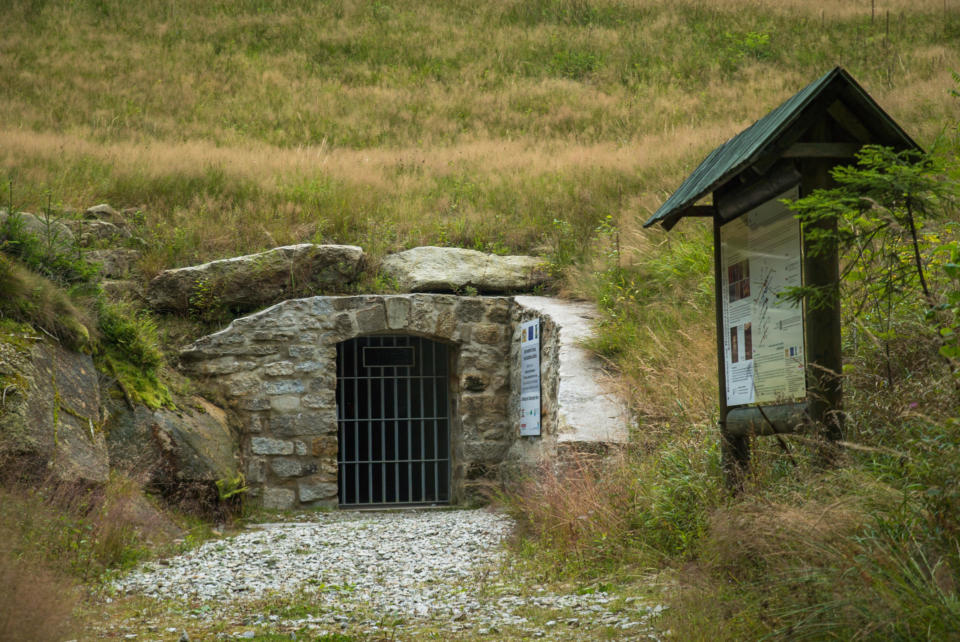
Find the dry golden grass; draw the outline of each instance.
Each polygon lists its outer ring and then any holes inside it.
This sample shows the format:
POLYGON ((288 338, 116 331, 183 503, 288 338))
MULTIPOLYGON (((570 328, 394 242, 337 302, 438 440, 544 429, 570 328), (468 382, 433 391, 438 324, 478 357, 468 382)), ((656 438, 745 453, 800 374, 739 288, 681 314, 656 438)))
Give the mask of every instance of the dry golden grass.
MULTIPOLYGON (((268 191, 294 176, 328 175, 364 186, 384 189, 396 187, 398 173, 410 167, 413 174, 401 175, 402 187, 412 189, 428 182, 434 177, 448 175, 465 166, 492 175, 524 172, 534 175, 583 168, 654 170, 717 144, 736 132, 738 125, 722 125, 711 128, 686 127, 640 137, 630 145, 607 143, 584 144, 542 141, 481 140, 444 147, 419 148, 333 149, 324 145, 291 149, 267 145, 224 147, 201 141, 136 143, 130 142, 96 143, 82 136, 20 130, 1 130, 3 168, 13 171, 25 156, 33 156, 38 162, 47 163, 66 157, 90 158, 115 166, 121 171, 140 171, 154 178, 177 172, 201 174, 209 167, 215 167, 235 177, 254 182, 268 191)), ((45 169, 38 165, 33 176, 23 171, 24 179, 48 178, 45 169)))
MULTIPOLYGON (((72 628, 72 613, 79 596, 69 579, 36 562, 30 562, 10 552, 0 543, 0 639, 27 642, 58 642, 68 638, 72 628)), ((6 539, 10 534, 0 529, 0 536, 6 539)))
POLYGON ((858 17, 869 17, 873 8, 878 19, 887 11, 895 13, 904 12, 923 12, 932 13, 943 12, 945 8, 949 11, 956 11, 958 7, 952 6, 952 2, 944 2, 940 0, 921 0, 914 2, 910 0, 824 0, 815 3, 805 2, 801 0, 726 0, 715 5, 727 11, 741 11, 750 9, 784 13, 788 15, 812 15, 818 17, 823 14, 827 20, 832 18, 847 19, 858 17))
POLYGON ((376 5, 350 0, 320 5, 293 0, 250 4, 218 3, 184 6, 153 0, 133 6, 13 2, 10 14, 35 28, 9 30, 0 46, 0 82, 10 89, 0 97, 0 170, 14 186, 14 202, 25 209, 39 209, 50 190, 56 200, 78 208, 106 200, 118 207, 144 207, 152 246, 142 266, 147 277, 158 269, 302 240, 330 240, 363 244, 374 255, 416 243, 456 244, 522 252, 549 246, 553 219, 568 220, 584 231, 609 212, 628 235, 708 151, 743 128, 835 63, 844 64, 919 141, 929 143, 952 115, 950 69, 960 67, 960 46, 945 33, 955 22, 955 8, 937 2, 878 1, 876 12, 895 12, 889 38, 883 25, 870 23, 871 2, 778 2, 505 1, 484 4, 397 2, 376 5))
POLYGON ((79 633, 74 611, 83 600, 79 580, 92 581, 106 569, 127 567, 142 557, 144 543, 148 541, 159 547, 170 544, 173 526, 143 498, 140 484, 117 474, 101 489, 45 478, 44 466, 31 470, 22 460, 4 458, 0 470, 0 624, 0 639, 30 642, 61 641, 79 633))
POLYGON ((871 512, 879 507, 890 508, 903 498, 899 491, 880 483, 870 476, 849 471, 824 477, 819 483, 813 479, 804 489, 804 495, 796 493, 785 498, 772 499, 759 492, 745 496, 741 502, 715 509, 710 518, 710 536, 704 542, 701 560, 726 574, 766 567, 773 573, 804 566, 823 564, 825 558, 832 558, 839 564, 850 560, 858 545, 850 538, 871 521, 871 512))
POLYGON ((570 564, 589 564, 585 556, 606 554, 597 550, 596 533, 610 533, 610 546, 618 547, 625 546, 628 528, 629 511, 624 504, 629 504, 629 496, 623 493, 627 471, 622 462, 617 458, 598 459, 587 454, 572 453, 561 463, 544 464, 536 474, 513 489, 509 502, 510 507, 521 520, 519 535, 533 535, 550 549, 563 550, 575 558, 570 564))

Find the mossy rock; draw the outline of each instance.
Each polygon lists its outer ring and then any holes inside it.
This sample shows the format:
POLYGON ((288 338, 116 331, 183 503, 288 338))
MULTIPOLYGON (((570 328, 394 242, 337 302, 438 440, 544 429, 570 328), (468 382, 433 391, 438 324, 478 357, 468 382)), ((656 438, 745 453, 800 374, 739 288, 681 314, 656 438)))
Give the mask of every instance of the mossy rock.
POLYGON ((225 412, 199 397, 194 397, 178 405, 177 409, 162 407, 153 409, 138 403, 132 408, 115 400, 108 403, 112 414, 107 423, 107 441, 112 467, 147 472, 153 483, 162 488, 171 488, 184 483, 210 483, 238 477, 239 443, 229 426, 225 412))
POLYGON ((12 458, 23 462, 37 462, 46 468, 45 472, 62 481, 96 483, 105 483, 109 477, 108 454, 102 429, 99 376, 90 356, 67 350, 48 340, 34 340, 30 334, 0 333, 0 383, 4 394, 0 411, 0 454, 9 466, 12 458))

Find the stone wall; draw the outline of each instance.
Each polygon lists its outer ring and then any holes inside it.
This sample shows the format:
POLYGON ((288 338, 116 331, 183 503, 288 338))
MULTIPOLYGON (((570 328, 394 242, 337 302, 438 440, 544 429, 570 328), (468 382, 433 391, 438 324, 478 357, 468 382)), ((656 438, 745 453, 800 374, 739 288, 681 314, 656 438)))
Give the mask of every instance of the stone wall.
POLYGON ((417 294, 385 296, 318 297, 287 301, 235 321, 221 332, 202 338, 181 352, 183 370, 210 385, 232 410, 241 435, 248 483, 267 508, 290 508, 300 505, 336 505, 337 497, 336 344, 359 336, 382 334, 418 335, 452 345, 451 412, 451 497, 454 503, 463 500, 470 480, 486 476, 501 463, 514 440, 515 428, 509 413, 513 300, 506 297, 461 297, 446 295, 417 294))
POLYGON ((545 461, 549 461, 556 452, 558 420, 557 407, 557 393, 559 365, 559 341, 560 329, 550 316, 544 315, 535 310, 514 304, 512 314, 510 364, 518 364, 511 370, 511 393, 509 403, 510 417, 520 417, 521 373, 519 368, 521 323, 537 318, 540 318, 541 428, 541 435, 537 437, 520 437, 518 428, 514 427, 515 439, 505 457, 502 467, 502 476, 511 481, 529 473, 545 461))

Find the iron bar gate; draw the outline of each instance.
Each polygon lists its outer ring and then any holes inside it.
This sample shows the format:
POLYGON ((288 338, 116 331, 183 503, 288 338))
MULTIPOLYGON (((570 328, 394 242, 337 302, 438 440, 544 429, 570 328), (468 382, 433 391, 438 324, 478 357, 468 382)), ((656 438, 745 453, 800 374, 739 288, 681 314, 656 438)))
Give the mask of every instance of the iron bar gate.
POLYGON ((338 498, 342 507, 415 504, 449 503, 450 451, 447 346, 424 338, 408 336, 367 336, 341 342, 337 347, 338 467, 338 498))

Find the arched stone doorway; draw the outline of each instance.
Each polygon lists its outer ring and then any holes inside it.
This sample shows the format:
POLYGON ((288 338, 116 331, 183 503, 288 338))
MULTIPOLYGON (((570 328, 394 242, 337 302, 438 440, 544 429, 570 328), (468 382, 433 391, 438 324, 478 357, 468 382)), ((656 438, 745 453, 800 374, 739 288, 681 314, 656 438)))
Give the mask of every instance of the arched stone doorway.
POLYGON ((419 336, 390 334, 357 337, 337 344, 337 382, 338 502, 341 507, 400 505, 446 504, 450 501, 451 453, 451 359, 454 347, 419 336))
MULTIPOLYGON (((340 438, 338 428, 337 347, 360 337, 409 337, 447 347, 449 423, 449 503, 464 501, 476 482, 486 483, 506 470, 528 470, 564 449, 626 443, 627 414, 599 383, 600 364, 576 345, 589 334, 590 310, 582 306, 536 297, 464 297, 431 294, 312 297, 287 301, 232 322, 228 328, 200 339, 181 352, 181 366, 227 406, 240 443, 249 496, 269 509, 340 505, 340 438), (542 436, 519 437, 516 417, 520 407, 521 373, 518 364, 521 322, 533 318, 541 319, 542 436)), ((434 494, 421 490, 421 494, 366 494, 368 500, 357 504, 434 503, 434 494)), ((391 461, 382 456, 365 460, 380 466, 391 461)), ((420 463, 432 459, 421 448, 420 463)), ((401 358, 383 353, 379 358, 401 358)))
MULTIPOLYGON (((396 496, 383 503, 456 503, 464 499, 473 480, 491 477, 515 439, 509 415, 511 387, 510 355, 514 307, 511 298, 419 294, 338 297, 316 297, 287 301, 231 323, 227 329, 200 339, 181 353, 182 367, 203 382, 230 407, 240 438, 250 498, 258 498, 265 507, 286 509, 301 506, 335 506, 341 504, 339 451, 337 385, 337 346, 361 337, 408 336, 448 347, 449 463, 447 494, 426 492, 396 496)), ((373 496, 373 501, 356 502, 365 506, 383 499, 373 496)))

